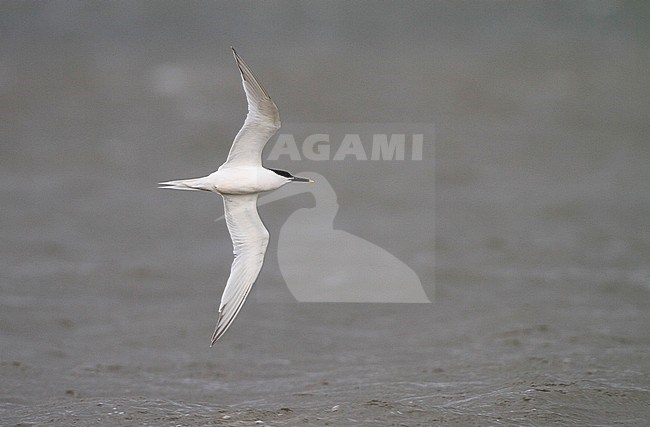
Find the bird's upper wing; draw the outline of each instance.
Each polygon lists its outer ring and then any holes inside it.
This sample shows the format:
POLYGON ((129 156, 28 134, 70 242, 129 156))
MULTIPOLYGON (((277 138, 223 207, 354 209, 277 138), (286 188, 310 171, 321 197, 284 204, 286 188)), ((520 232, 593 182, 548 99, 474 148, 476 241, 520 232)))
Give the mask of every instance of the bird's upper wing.
POLYGON ((223 335, 239 312, 255 281, 261 269, 269 239, 269 234, 262 222, 257 211, 257 194, 249 194, 245 195, 223 195, 225 217, 233 245, 234 260, 231 267, 231 272, 222 296, 217 324, 211 341, 212 345, 223 335))
POLYGON ((277 131, 280 127, 281 123, 278 109, 264 88, 252 73, 248 66, 233 48, 232 50, 237 64, 241 73, 243 85, 246 95, 248 106, 248 112, 243 126, 235 137, 227 159, 223 166, 254 165, 261 165, 261 154, 266 143, 277 131))

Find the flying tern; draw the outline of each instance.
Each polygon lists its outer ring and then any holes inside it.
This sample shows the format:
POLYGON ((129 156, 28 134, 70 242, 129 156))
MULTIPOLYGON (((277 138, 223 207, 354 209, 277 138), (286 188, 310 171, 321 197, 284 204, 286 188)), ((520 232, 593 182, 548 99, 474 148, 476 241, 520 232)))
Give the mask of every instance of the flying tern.
POLYGON ((216 327, 211 340, 211 346, 225 333, 241 309, 262 267, 269 239, 269 234, 259 216, 257 209, 258 194, 277 189, 291 182, 314 182, 310 179, 294 176, 285 170, 269 169, 262 166, 261 155, 266 142, 277 132, 281 125, 278 109, 264 88, 232 46, 231 48, 237 65, 240 71, 248 106, 248 112, 243 126, 235 137, 226 161, 218 170, 207 176, 199 178, 161 182, 159 188, 206 191, 217 193, 222 196, 224 204, 224 214, 233 245, 234 258, 230 274, 221 299, 216 327))

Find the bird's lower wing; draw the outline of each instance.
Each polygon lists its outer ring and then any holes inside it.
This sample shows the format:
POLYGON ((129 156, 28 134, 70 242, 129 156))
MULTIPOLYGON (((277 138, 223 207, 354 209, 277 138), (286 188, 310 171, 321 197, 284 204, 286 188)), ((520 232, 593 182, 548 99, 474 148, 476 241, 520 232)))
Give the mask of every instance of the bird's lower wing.
POLYGON ((223 195, 225 217, 233 245, 234 260, 231 267, 231 272, 222 296, 216 328, 212 337, 211 346, 215 343, 226 331, 242 307, 261 269, 269 239, 269 234, 261 220, 257 211, 257 194, 250 195, 223 195))

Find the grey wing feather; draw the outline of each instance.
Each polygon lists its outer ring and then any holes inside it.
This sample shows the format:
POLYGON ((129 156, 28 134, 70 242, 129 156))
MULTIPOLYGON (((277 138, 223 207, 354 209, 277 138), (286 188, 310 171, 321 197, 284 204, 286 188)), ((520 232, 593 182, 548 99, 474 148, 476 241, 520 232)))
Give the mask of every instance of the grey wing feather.
POLYGON ((219 309, 218 321, 211 342, 211 346, 225 333, 241 309, 262 267, 269 238, 269 234, 259 216, 257 209, 257 194, 250 195, 223 195, 225 217, 233 245, 234 259, 231 268, 231 273, 223 293, 219 309))
POLYGON ((261 165, 261 155, 265 145, 281 126, 280 118, 278 109, 266 91, 253 74, 248 66, 233 48, 232 49, 236 62, 241 73, 242 81, 248 104, 248 113, 243 126, 235 138, 227 159, 223 166, 250 165, 261 165))

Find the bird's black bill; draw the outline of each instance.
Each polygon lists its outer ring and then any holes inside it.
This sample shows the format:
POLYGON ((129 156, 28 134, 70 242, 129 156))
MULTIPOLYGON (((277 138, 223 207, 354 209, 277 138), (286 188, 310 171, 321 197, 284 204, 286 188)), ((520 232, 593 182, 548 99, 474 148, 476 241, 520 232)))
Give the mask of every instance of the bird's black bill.
POLYGON ((292 181, 297 182, 305 182, 309 183, 314 182, 312 179, 308 178, 299 177, 293 176, 291 179, 292 181))

